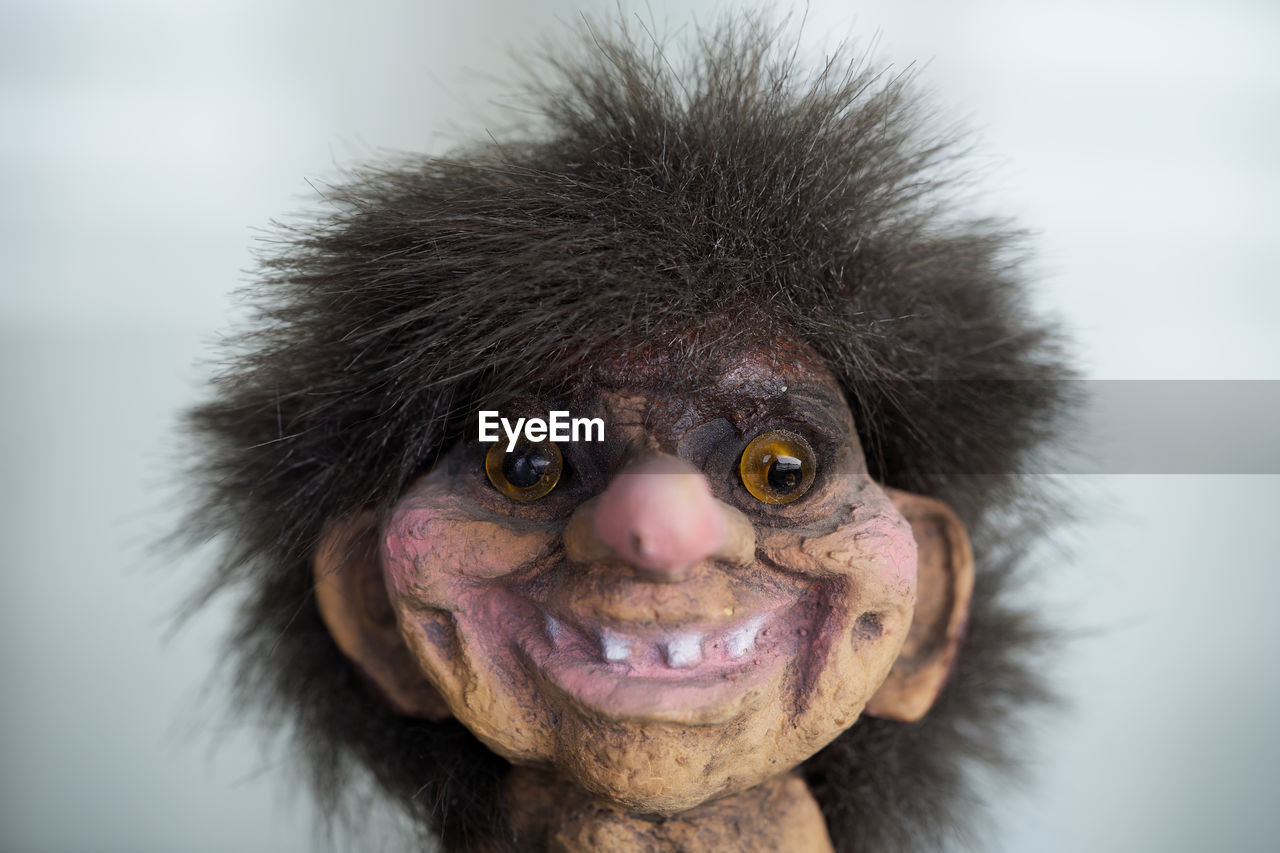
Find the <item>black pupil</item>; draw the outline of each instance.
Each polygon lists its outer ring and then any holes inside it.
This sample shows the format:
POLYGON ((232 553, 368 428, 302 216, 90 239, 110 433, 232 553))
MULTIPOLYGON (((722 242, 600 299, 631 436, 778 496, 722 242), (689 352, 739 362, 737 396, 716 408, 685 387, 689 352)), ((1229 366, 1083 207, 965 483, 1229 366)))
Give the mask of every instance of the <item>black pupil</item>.
POLYGON ((538 483, 547 469, 552 463, 551 451, 543 445, 524 445, 504 455, 502 473, 509 483, 518 488, 528 488, 538 483))
POLYGON ((802 480, 802 463, 800 459, 785 455, 774 456, 769 466, 767 478, 770 487, 779 493, 789 493, 798 487, 802 480))

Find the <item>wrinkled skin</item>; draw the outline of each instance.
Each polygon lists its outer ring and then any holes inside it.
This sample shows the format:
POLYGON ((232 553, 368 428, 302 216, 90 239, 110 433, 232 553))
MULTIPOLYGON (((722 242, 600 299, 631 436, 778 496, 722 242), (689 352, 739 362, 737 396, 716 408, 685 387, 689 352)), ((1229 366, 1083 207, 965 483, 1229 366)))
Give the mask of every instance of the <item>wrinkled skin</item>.
POLYGON ((670 815, 751 787, 801 763, 854 723, 889 673, 906 639, 916 599, 916 545, 910 526, 884 489, 869 477, 850 413, 836 381, 813 355, 800 347, 776 345, 721 353, 706 368, 714 384, 686 394, 664 379, 663 360, 624 353, 599 366, 594 381, 573 400, 527 400, 512 415, 544 415, 551 407, 605 420, 605 442, 562 445, 566 474, 552 494, 526 504, 503 496, 485 477, 483 444, 465 441, 411 487, 381 529, 378 546, 391 605, 408 652, 459 719, 493 750, 517 764, 542 767, 631 812, 670 815), (739 479, 738 460, 750 439, 773 428, 803 435, 817 456, 813 487, 794 503, 770 505, 753 498, 739 479), (677 555, 652 552, 608 526, 633 522, 660 539, 677 540, 681 524, 697 527, 677 555), (572 518, 588 544, 566 549, 566 529, 572 518))

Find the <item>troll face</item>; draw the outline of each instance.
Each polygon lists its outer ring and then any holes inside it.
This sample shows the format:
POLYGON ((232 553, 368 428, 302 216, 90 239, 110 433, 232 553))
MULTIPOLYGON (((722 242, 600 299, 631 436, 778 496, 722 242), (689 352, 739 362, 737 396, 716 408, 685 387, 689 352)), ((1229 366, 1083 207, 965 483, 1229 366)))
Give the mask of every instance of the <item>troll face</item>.
POLYGON ((759 783, 806 760, 866 713, 905 721, 921 717, 941 688, 962 631, 972 580, 967 539, 953 513, 937 501, 883 488, 870 477, 842 388, 814 352, 788 339, 718 351, 693 371, 665 356, 620 347, 591 367, 569 398, 524 398, 510 404, 514 417, 562 409, 605 421, 603 442, 460 443, 409 488, 387 517, 360 516, 331 523, 315 563, 319 606, 337 642, 389 704, 401 713, 437 719, 453 714, 492 749, 514 763, 549 768, 594 795, 638 813, 673 814, 759 783))

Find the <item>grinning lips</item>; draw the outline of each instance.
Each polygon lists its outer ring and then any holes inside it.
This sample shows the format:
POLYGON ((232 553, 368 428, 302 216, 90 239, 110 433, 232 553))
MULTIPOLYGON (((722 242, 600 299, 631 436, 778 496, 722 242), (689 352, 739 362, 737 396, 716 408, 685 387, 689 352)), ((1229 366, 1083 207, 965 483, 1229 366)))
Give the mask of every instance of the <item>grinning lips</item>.
POLYGON ((487 645, 498 643, 512 651, 542 690, 561 695, 590 716, 621 720, 709 725, 725 723, 774 691, 785 676, 808 661, 814 633, 820 630, 832 610, 807 604, 798 594, 758 601, 752 607, 724 608, 715 619, 695 619, 665 626, 646 621, 593 618, 570 608, 539 602, 509 588, 491 591, 504 602, 492 614, 487 645))
POLYGON ((545 633, 555 653, 591 664, 611 665, 618 676, 641 677, 678 681, 725 673, 755 663, 760 657, 776 654, 785 628, 777 624, 773 614, 758 613, 730 627, 706 628, 687 626, 672 630, 638 630, 625 627, 581 628, 549 615, 545 615, 545 633))

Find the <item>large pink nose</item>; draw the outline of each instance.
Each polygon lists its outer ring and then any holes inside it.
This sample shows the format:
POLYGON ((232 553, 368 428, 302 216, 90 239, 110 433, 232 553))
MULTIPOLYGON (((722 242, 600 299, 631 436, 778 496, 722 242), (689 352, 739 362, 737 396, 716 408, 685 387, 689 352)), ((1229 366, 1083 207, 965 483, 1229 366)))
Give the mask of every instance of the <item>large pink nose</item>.
POLYGON ((594 513, 595 535, 617 555, 640 570, 651 580, 673 582, 685 579, 693 566, 717 553, 725 543, 728 525, 706 479, 696 468, 674 456, 660 455, 649 458, 619 474, 600 497, 594 513))

